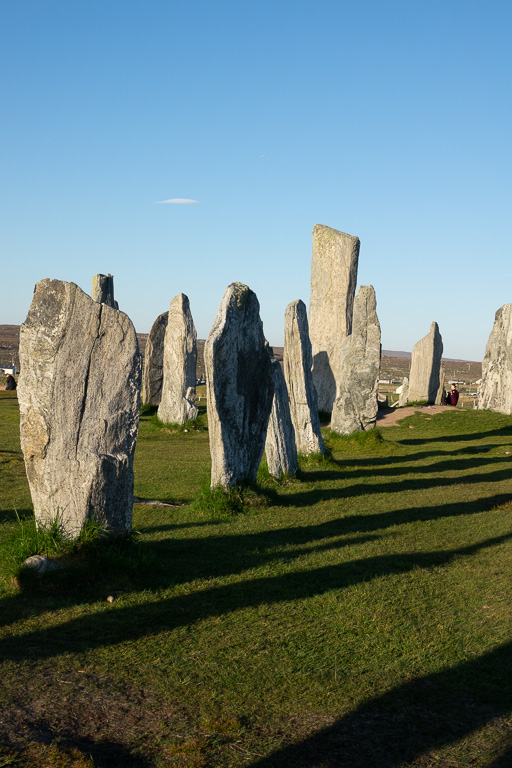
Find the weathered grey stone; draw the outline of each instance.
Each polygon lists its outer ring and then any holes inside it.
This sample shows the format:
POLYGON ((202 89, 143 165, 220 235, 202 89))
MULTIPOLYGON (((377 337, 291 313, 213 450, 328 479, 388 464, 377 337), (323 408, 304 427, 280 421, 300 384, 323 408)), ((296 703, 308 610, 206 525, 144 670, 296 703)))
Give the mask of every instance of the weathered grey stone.
POLYGON ((265 447, 265 451, 269 473, 274 477, 278 478, 284 475, 294 475, 299 468, 294 429, 291 417, 288 392, 282 368, 280 363, 275 357, 272 361, 272 370, 274 381, 274 396, 269 420, 265 447))
POLYGON ((22 565, 33 570, 40 575, 42 575, 49 572, 63 569, 63 565, 53 560, 41 555, 34 555, 27 558, 22 565))
POLYGON ((415 344, 412 354, 409 381, 408 402, 424 401, 434 405, 438 391, 440 382, 440 368, 443 349, 442 339, 436 322, 432 322, 430 332, 415 344))
POLYGON ((360 242, 358 238, 323 225, 316 225, 313 230, 313 240, 311 274, 311 290, 309 310, 309 331, 312 348, 313 362, 313 381, 317 394, 319 411, 331 412, 336 395, 337 382, 336 377, 340 371, 341 355, 341 342, 352 330, 353 305, 356 286, 360 242))
POLYGON ((398 403, 399 407, 403 407, 408 404, 409 382, 409 378, 404 376, 401 387, 399 387, 400 390, 399 395, 399 399, 398 403))
POLYGON ((311 368, 312 362, 311 344, 309 338, 307 314, 304 302, 297 300, 288 305, 285 312, 284 365, 284 371, 289 397, 291 417, 295 432, 297 450, 299 454, 306 455, 326 452, 320 426, 316 392, 313 383, 311 368))
POLYGON ((487 343, 484 358, 482 364, 482 380, 479 390, 478 409, 486 409, 508 415, 512 415, 512 304, 505 304, 495 313, 495 321, 487 343))
POLYGON ((110 274, 106 275, 98 274, 92 277, 92 292, 91 296, 93 300, 99 303, 103 303, 114 308, 118 309, 117 303, 114 299, 114 287, 113 276, 110 274))
POLYGON ((21 441, 36 521, 51 522, 58 516, 67 534, 73 536, 78 534, 86 520, 93 515, 113 533, 123 533, 131 529, 133 485, 133 458, 138 428, 141 362, 135 330, 129 318, 123 313, 104 304, 96 303, 73 283, 47 279, 37 283, 27 318, 20 331, 20 358, 22 370, 19 383, 20 425, 21 441))
POLYGON ((442 364, 440 368, 439 383, 439 387, 437 392, 435 401, 435 405, 441 405, 443 397, 445 393, 444 385, 445 377, 445 369, 442 364))
POLYGON ((168 321, 169 311, 166 311, 158 316, 153 324, 147 339, 145 350, 143 374, 142 379, 141 400, 143 404, 159 405, 161 401, 163 374, 164 339, 168 321))
POLYGON ((378 408, 377 397, 381 355, 381 331, 376 309, 376 298, 373 286, 361 286, 354 302, 352 326, 352 333, 342 341, 341 358, 337 394, 332 413, 331 429, 340 434, 350 434, 356 431, 365 431, 375 426, 378 408))
POLYGON ((254 482, 264 449, 267 427, 273 399, 274 387, 270 356, 266 347, 262 324, 259 313, 259 303, 253 291, 241 283, 235 282, 228 286, 225 292, 212 328, 205 343, 204 354, 207 385, 208 426, 212 464, 211 475, 211 487, 221 486, 226 489, 247 482, 254 482))
POLYGON ((164 339, 162 392, 157 415, 162 422, 182 425, 197 418, 198 410, 195 404, 196 396, 196 366, 197 360, 196 333, 190 309, 188 297, 181 293, 172 299, 168 315, 168 321, 164 339))

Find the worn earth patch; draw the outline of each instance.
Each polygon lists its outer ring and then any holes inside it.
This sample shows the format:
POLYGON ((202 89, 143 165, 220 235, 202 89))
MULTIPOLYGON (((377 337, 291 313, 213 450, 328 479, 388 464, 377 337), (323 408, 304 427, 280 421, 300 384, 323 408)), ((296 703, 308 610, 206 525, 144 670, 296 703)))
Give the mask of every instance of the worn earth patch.
POLYGON ((175 742, 184 729, 190 731, 190 722, 186 710, 177 703, 169 703, 149 691, 109 677, 73 669, 64 670, 51 665, 13 665, 3 664, 1 674, 2 684, 0 692, 0 745, 22 755, 29 744, 34 742, 42 747, 57 743, 65 750, 79 750, 82 754, 90 755, 96 764, 106 767, 123 765, 144 768, 154 765, 153 758, 164 751, 166 743, 175 742))

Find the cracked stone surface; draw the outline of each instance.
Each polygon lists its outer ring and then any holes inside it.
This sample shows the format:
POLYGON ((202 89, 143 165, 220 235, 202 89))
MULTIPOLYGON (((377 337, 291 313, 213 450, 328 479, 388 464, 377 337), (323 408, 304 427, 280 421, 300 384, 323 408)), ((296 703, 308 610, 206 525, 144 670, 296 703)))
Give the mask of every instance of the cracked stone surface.
POLYGON ((271 359, 266 344, 259 312, 259 303, 255 293, 246 285, 236 282, 227 287, 211 330, 205 344, 204 353, 207 387, 208 427, 212 463, 211 476, 211 487, 221 486, 226 489, 233 486, 254 482, 264 449, 268 422, 274 394, 274 382, 271 366, 271 359))
POLYGON ((96 303, 75 284, 46 278, 36 285, 33 300, 26 319, 20 330, 20 352, 21 372, 18 390, 21 442, 36 521, 53 521, 58 514, 68 536, 76 536, 92 514, 114 534, 131 530, 133 498, 133 456, 137 439, 140 398, 141 360, 135 330, 126 314, 105 304, 96 303))
POLYGON ((495 313, 495 321, 487 343, 484 358, 482 364, 482 380, 479 390, 478 409, 487 409, 507 415, 512 415, 512 304, 505 304, 495 313))

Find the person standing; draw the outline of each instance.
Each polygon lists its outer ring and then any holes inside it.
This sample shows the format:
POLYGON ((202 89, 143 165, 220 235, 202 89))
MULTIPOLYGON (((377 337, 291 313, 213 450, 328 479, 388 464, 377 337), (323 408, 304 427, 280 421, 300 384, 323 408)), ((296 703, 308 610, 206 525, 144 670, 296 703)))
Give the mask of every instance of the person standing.
POLYGON ((456 388, 455 384, 451 383, 451 391, 448 396, 447 401, 447 403, 453 406, 456 406, 458 402, 459 398, 459 393, 457 389, 456 388))
POLYGON ((8 390, 15 390, 16 388, 16 382, 14 378, 11 374, 7 374, 6 377, 6 384, 5 389, 8 390))

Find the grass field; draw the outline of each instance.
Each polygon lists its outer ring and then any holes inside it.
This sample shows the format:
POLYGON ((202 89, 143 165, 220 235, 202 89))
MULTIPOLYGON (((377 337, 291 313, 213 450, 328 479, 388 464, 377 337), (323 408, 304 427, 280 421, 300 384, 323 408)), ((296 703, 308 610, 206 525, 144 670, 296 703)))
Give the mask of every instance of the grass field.
POLYGON ((219 517, 194 502, 209 479, 208 431, 173 432, 159 426, 150 411, 142 415, 135 464, 135 496, 160 501, 175 506, 135 505, 133 539, 115 543, 93 541, 59 555, 67 570, 42 579, 27 579, 18 569, 31 534, 31 504, 19 445, 17 400, 10 392, 0 393, 0 766, 79 768, 192 766, 342 768, 509 768, 512 764, 512 418, 483 411, 454 409, 433 417, 418 413, 395 426, 347 439, 325 433, 333 460, 302 465, 300 478, 281 484, 267 482, 250 496, 243 514, 219 517))

